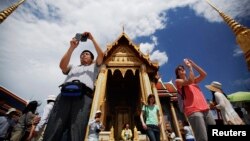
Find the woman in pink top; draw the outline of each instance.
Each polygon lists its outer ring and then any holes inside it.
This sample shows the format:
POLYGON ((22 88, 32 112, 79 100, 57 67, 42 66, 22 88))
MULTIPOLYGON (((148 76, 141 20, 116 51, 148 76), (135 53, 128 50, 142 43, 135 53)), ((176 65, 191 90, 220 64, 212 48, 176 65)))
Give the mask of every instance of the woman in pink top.
POLYGON ((195 137, 197 141, 208 141, 206 125, 214 125, 216 124, 214 119, 212 115, 209 110, 209 107, 204 96, 202 92, 197 84, 203 80, 206 76, 207 75, 205 71, 191 60, 189 59, 184 59, 184 63, 189 71, 188 75, 187 76, 186 71, 183 65, 179 65, 175 70, 176 76, 176 81, 175 81, 178 91, 181 92, 182 96, 184 100, 184 112, 187 117, 194 132, 195 137), (195 70, 200 74, 196 76, 195 77, 194 71, 195 70))

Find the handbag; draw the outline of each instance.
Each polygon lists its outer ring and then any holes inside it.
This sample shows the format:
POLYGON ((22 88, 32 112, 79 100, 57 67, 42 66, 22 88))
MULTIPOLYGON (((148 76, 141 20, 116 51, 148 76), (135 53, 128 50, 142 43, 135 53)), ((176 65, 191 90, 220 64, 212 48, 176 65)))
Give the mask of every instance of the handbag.
POLYGON ((86 85, 78 80, 74 80, 71 82, 66 82, 58 87, 61 87, 61 95, 64 96, 71 96, 69 97, 81 96, 83 91, 86 87, 86 85))

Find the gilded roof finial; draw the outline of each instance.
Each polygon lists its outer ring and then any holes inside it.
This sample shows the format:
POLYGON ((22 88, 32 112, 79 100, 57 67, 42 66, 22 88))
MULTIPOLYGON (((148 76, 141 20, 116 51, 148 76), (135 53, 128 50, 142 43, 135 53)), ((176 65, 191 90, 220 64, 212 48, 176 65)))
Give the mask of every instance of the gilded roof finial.
POLYGON ((250 72, 250 29, 241 25, 235 21, 231 18, 220 11, 214 6, 213 6, 209 0, 206 0, 210 6, 218 12, 223 19, 231 28, 236 36, 236 40, 239 46, 242 50, 244 54, 248 69, 250 72))
POLYGON ((219 13, 221 13, 221 11, 217 10, 219 9, 215 7, 210 1, 211 0, 206 0, 209 5, 219 13))
POLYGON ((0 24, 13 12, 15 11, 18 6, 22 4, 25 0, 21 0, 11 6, 7 8, 2 11, 0 11, 0 24))
POLYGON ((206 0, 209 5, 218 12, 223 19, 231 28, 232 29, 236 36, 240 33, 246 29, 247 29, 247 28, 241 25, 228 16, 226 15, 213 5, 210 1, 211 0, 206 0))
POLYGON ((150 50, 148 48, 146 51, 146 54, 149 58, 150 54, 150 50))

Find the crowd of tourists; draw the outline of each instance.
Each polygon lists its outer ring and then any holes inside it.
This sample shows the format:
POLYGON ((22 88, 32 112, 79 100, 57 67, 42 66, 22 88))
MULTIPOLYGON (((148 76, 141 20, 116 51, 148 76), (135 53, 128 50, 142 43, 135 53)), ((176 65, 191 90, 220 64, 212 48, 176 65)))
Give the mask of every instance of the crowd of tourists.
MULTIPOLYGON (((63 140, 68 141, 84 141, 88 126, 88 141, 99 141, 99 132, 105 129, 101 121, 101 111, 96 111, 94 119, 89 120, 94 88, 94 83, 97 76, 104 57, 104 53, 99 46, 90 32, 85 32, 71 39, 69 48, 60 60, 60 68, 66 76, 65 82, 61 85, 61 93, 57 96, 53 95, 49 95, 47 99, 47 103, 41 116, 37 114, 37 108, 41 104, 37 101, 33 101, 29 102, 23 111, 21 116, 17 118, 14 116, 17 109, 10 108, 4 117, 0 117, 0 141, 8 140, 13 141, 59 141, 63 140), (86 41, 87 39, 91 40, 97 55, 95 60, 92 52, 88 50, 84 50, 80 55, 80 65, 73 66, 69 64, 72 55, 74 51, 78 46, 80 42, 86 41)), ((216 123, 210 109, 216 110, 221 116, 224 125, 242 125, 246 124, 232 106, 223 90, 220 82, 214 81, 205 86, 211 93, 213 98, 209 105, 203 93, 200 88, 199 83, 204 80, 207 74, 204 70, 191 59, 184 59, 184 65, 178 65, 175 71, 176 77, 175 84, 179 94, 183 102, 182 109, 183 113, 188 119, 182 123, 181 132, 184 136, 181 138, 177 138, 169 123, 167 125, 167 130, 162 132, 166 133, 170 140, 178 140, 183 138, 188 141, 208 141, 207 129, 207 125, 215 125, 216 123), (195 76, 195 70, 199 74, 195 76)), ((159 107, 156 103, 155 94, 148 94, 147 102, 142 107, 140 116, 140 120, 142 124, 142 128, 146 131, 146 134, 150 141, 160 141, 161 127, 164 119, 160 116, 159 107)), ((120 137, 125 141, 132 140, 133 134, 129 128, 129 124, 125 124, 120 137)))

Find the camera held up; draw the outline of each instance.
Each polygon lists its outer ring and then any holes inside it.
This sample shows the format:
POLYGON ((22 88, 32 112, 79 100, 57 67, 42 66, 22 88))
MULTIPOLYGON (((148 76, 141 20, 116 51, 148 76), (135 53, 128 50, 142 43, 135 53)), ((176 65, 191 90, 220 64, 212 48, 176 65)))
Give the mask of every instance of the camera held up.
POLYGON ((82 42, 86 42, 87 40, 89 35, 88 34, 76 33, 75 37, 76 39, 77 40, 82 42))
POLYGON ((95 132, 99 133, 101 130, 101 125, 97 125, 95 129, 95 132))

